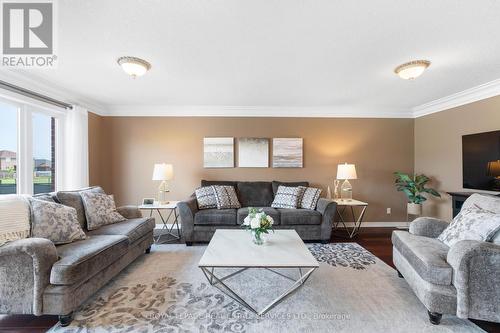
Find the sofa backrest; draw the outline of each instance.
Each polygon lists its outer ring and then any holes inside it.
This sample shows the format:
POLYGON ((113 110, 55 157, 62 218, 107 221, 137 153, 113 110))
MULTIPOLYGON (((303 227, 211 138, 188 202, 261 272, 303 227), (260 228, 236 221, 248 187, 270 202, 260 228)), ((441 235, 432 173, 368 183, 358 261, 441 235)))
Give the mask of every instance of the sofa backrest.
POLYGON ((271 182, 256 181, 254 182, 237 182, 237 188, 238 198, 240 202, 243 207, 270 207, 273 201, 274 197, 271 182))
POLYGON ((281 185, 289 187, 299 187, 297 186, 309 187, 309 182, 305 181, 293 182, 289 182, 273 181, 272 184, 273 191, 274 195, 276 194, 279 186, 281 185))
POLYGON ((286 182, 274 181, 270 182, 264 181, 217 181, 201 180, 201 186, 223 185, 235 187, 238 197, 242 207, 270 207, 273 201, 279 185, 290 186, 292 187, 301 186, 309 187, 309 183, 305 181, 297 182, 286 182))
POLYGON ((220 185, 232 186, 236 188, 237 186, 237 182, 235 181, 219 181, 205 180, 201 180, 201 186, 203 187, 207 186, 220 185))

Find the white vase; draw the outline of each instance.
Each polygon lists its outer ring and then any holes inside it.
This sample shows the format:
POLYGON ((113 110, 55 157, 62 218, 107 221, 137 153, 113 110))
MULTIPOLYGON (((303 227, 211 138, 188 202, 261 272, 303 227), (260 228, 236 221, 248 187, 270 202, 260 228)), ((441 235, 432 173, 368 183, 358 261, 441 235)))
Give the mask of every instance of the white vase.
POLYGON ((411 203, 407 203, 407 213, 410 215, 421 215, 422 213, 422 204, 411 203))

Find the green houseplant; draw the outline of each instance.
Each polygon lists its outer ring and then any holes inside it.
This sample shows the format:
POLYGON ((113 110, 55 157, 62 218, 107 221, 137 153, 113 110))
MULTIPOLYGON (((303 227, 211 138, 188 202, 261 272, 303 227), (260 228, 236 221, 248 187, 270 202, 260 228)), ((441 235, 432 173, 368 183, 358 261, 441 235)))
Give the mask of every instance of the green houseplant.
POLYGON ((421 214, 422 207, 422 203, 428 199, 424 195, 426 193, 440 198, 440 194, 436 190, 431 188, 427 188, 426 185, 430 180, 426 175, 420 174, 416 174, 412 176, 401 172, 395 172, 394 174, 396 177, 395 184, 397 191, 401 191, 407 196, 408 202, 407 208, 408 214, 417 215, 421 214))

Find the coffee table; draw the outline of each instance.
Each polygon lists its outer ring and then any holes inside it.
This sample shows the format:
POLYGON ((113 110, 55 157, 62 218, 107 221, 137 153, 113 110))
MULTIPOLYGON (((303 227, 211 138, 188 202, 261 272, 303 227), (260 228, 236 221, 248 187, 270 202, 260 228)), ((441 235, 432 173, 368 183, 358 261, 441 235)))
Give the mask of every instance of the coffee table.
POLYGON ((263 315, 304 284, 310 276, 319 265, 317 261, 294 230, 277 230, 269 235, 269 240, 263 245, 254 244, 248 231, 242 230, 218 229, 215 233, 198 264, 210 284, 258 315, 263 315), (224 281, 248 269, 265 269, 284 277, 293 282, 280 296, 262 309, 258 310, 249 304, 239 295, 228 286, 224 281), (276 270, 281 268, 296 268, 298 272, 298 278, 291 277, 276 270), (216 269, 226 269, 234 267, 235 271, 224 276, 217 276, 216 269))

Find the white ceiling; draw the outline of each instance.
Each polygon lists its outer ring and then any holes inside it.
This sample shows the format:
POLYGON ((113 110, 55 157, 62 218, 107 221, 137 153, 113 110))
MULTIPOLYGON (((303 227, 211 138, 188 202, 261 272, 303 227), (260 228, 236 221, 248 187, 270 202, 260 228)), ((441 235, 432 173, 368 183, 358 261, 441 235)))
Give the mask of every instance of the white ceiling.
POLYGON ((50 70, 24 70, 21 74, 43 85, 62 89, 110 114, 168 113, 191 114, 198 111, 231 114, 231 110, 246 110, 248 114, 264 115, 269 112, 282 115, 299 115, 310 110, 311 114, 410 116, 414 107, 500 78, 500 0, 397 0, 334 0, 65 0, 58 2, 58 68, 50 70), (115 62, 122 55, 142 57, 152 63, 152 71, 135 80, 129 78, 115 62), (392 72, 395 66, 413 59, 428 59, 433 63, 421 77, 413 81, 403 81, 392 72))

